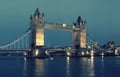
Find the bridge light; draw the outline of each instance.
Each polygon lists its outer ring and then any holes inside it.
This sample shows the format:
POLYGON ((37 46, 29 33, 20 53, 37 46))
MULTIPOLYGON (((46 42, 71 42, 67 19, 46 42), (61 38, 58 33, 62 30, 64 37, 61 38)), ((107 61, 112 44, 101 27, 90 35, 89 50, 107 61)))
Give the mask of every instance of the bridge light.
POLYGON ((93 49, 90 53, 91 56, 94 56, 94 52, 93 49))
POLYGON ((46 55, 49 55, 49 53, 47 49, 45 52, 46 55))
POLYGON ((89 53, 87 50, 86 52, 87 56, 89 53))
POLYGON ((114 55, 119 55, 118 50, 119 49, 115 49, 114 53, 116 54, 114 55))
POLYGON ((39 50, 37 48, 35 51, 35 56, 38 56, 39 52, 39 50))
POLYGON ((63 24, 63 27, 67 27, 67 25, 65 24, 63 24))
POLYGON ((85 54, 83 50, 82 55, 84 55, 85 54))
POLYGON ((70 56, 72 54, 69 52, 67 52, 67 56, 70 56))
POLYGON ((74 28, 75 28, 74 24, 73 27, 74 28))
POLYGON ((27 54, 28 53, 24 52, 24 56, 27 56, 27 54))
POLYGON ((104 52, 102 52, 101 55, 104 56, 104 52))

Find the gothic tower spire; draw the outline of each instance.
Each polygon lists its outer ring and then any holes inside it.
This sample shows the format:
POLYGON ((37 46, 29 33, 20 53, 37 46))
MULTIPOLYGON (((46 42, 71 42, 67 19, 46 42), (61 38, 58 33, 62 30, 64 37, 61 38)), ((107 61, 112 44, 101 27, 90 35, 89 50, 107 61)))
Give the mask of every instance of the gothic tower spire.
POLYGON ((39 16, 40 14, 39 9, 37 7, 36 10, 34 14, 34 16, 39 16))

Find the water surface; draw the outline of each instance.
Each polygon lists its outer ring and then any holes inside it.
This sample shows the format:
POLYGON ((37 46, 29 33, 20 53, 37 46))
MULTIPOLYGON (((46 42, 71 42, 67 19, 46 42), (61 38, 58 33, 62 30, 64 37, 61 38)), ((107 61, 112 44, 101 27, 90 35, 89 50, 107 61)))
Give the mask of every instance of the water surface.
POLYGON ((48 58, 46 59, 27 59, 23 57, 17 56, 0 56, 0 77, 120 77, 120 57, 102 57, 80 58, 72 58, 60 56, 48 58))

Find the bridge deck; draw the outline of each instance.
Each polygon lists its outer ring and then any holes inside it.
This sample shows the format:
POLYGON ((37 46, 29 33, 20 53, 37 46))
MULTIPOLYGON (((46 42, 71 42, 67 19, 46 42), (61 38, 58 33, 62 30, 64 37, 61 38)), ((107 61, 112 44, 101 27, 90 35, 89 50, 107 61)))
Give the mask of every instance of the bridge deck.
POLYGON ((79 28, 73 28, 73 27, 69 25, 70 26, 65 25, 67 26, 63 26, 62 24, 57 24, 45 23, 44 29, 45 28, 46 29, 50 29, 63 30, 69 31, 78 30, 82 30, 79 28))
POLYGON ((31 51, 31 49, 0 49, 0 53, 1 52, 5 51, 3 52, 7 51, 5 52, 11 51, 15 51, 13 52, 20 51, 22 52, 27 51, 31 51))

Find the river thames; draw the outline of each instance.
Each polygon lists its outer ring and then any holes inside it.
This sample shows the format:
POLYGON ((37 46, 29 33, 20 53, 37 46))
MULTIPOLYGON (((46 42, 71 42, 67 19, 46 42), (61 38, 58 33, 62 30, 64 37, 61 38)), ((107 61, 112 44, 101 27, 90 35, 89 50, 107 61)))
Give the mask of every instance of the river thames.
POLYGON ((120 77, 120 57, 97 57, 83 58, 79 58, 71 57, 73 58, 63 56, 49 57, 51 58, 41 59, 27 59, 21 56, 0 56, 0 77, 120 77))

